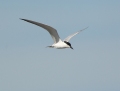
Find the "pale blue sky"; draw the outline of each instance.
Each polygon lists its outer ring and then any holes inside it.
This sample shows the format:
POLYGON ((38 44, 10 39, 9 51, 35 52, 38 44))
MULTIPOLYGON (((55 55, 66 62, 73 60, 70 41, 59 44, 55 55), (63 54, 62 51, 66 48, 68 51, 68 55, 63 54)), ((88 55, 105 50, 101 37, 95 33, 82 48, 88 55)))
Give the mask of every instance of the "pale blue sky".
POLYGON ((87 0, 58 0, 60 1, 54 0, 19 0, 21 1, 14 0, 4 1, 6 0, 1 0, 0 7, 0 68, 0 91, 120 91, 120 0, 87 0), (26 22, 20 20, 19 18, 23 18, 32 20, 47 24, 57 29, 59 34, 62 39, 75 32, 88 26, 90 27, 73 38, 70 42, 75 50, 67 49, 62 50, 46 48, 45 47, 53 43, 52 39, 49 34, 45 30, 41 28, 26 22))

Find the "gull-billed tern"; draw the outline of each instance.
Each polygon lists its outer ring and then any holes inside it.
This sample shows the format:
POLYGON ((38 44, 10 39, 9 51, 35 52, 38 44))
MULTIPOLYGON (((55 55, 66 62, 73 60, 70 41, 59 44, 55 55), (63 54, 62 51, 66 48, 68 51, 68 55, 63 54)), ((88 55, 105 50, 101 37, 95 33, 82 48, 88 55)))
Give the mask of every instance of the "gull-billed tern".
POLYGON ((69 36, 62 41, 59 36, 57 32, 57 30, 50 26, 37 22, 31 20, 25 19, 21 19, 20 17, 20 19, 25 21, 39 26, 47 30, 50 34, 54 42, 55 43, 50 46, 47 47, 61 49, 65 48, 69 48, 73 49, 73 48, 69 42, 70 39, 77 34, 84 30, 88 28, 89 27, 83 28, 85 29, 80 30, 77 32, 69 36))

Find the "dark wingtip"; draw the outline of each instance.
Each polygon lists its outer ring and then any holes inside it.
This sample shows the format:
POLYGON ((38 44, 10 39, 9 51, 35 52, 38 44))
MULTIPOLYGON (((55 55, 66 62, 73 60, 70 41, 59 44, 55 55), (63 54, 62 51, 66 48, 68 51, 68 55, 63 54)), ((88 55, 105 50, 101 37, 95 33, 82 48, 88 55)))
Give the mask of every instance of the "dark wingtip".
POLYGON ((24 20, 26 19, 20 18, 18 19, 23 20, 24 20))

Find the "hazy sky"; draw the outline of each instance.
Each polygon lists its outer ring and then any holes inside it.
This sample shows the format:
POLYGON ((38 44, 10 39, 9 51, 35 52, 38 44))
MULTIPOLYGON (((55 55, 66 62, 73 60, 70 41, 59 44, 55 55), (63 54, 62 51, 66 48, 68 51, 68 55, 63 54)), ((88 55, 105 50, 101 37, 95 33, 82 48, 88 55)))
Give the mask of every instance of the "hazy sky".
POLYGON ((120 91, 120 0, 59 0, 14 0, 1 0, 0 3, 0 91, 120 91), (50 45, 54 42, 48 32, 41 28, 32 24, 20 20, 19 18, 23 18, 32 20, 47 24, 57 29, 59 34, 62 39, 75 32, 88 26, 90 27, 85 30, 73 38, 72 38, 70 42, 75 50, 67 49, 58 49, 44 48, 50 45))

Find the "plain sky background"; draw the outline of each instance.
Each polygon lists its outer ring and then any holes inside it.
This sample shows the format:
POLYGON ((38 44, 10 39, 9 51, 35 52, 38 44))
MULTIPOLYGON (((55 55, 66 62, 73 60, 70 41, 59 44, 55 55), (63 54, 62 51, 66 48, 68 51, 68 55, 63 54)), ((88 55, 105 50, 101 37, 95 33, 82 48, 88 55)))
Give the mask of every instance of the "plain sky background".
POLYGON ((0 91, 120 91, 120 0, 6 0, 1 0, 0 3, 0 91), (44 48, 50 45, 54 42, 48 32, 41 28, 35 25, 20 20, 19 18, 23 18, 32 20, 47 24, 57 29, 59 34, 62 39, 75 32, 88 26, 90 27, 76 36, 72 38, 70 42, 75 50, 67 49, 61 49, 44 48))

